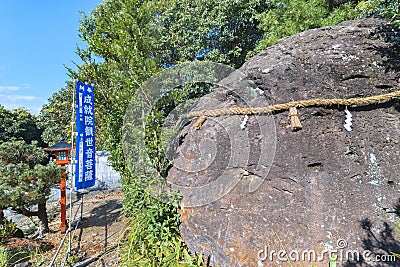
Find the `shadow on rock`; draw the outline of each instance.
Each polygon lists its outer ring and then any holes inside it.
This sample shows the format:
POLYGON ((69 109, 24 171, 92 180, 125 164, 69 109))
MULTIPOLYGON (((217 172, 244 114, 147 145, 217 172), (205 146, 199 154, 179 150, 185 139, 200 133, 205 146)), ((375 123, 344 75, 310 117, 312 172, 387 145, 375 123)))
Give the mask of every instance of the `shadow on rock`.
MULTIPOLYGON (((400 255, 400 240, 395 240, 395 232, 400 230, 400 225, 399 223, 397 229, 393 229, 387 222, 383 222, 383 228, 378 234, 376 230, 379 225, 374 225, 367 217, 360 222, 361 227, 365 232, 367 237, 362 242, 364 251, 359 255, 359 259, 353 259, 346 262, 343 266, 346 267, 369 266, 386 267, 390 266, 393 267, 400 266, 400 258, 396 257, 393 253, 400 255), (369 258, 372 262, 368 262, 369 258)), ((396 214, 397 217, 400 217, 400 198, 394 208, 394 210, 389 212, 396 214)))

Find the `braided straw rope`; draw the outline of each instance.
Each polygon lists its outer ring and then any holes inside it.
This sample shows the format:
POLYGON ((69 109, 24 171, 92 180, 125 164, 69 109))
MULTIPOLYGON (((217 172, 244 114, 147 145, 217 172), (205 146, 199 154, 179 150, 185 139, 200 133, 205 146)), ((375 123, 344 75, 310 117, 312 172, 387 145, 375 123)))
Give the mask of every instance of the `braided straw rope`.
POLYGON ((245 108, 241 107, 224 108, 211 110, 204 110, 194 111, 190 112, 183 116, 183 118, 202 117, 215 117, 227 115, 251 115, 271 113, 271 112, 278 111, 287 110, 294 107, 326 106, 336 105, 347 106, 360 106, 373 104, 385 102, 390 100, 396 97, 400 97, 400 90, 389 93, 362 98, 357 98, 339 99, 335 98, 329 99, 319 99, 305 100, 293 101, 286 103, 271 105, 263 107, 249 107, 245 108))

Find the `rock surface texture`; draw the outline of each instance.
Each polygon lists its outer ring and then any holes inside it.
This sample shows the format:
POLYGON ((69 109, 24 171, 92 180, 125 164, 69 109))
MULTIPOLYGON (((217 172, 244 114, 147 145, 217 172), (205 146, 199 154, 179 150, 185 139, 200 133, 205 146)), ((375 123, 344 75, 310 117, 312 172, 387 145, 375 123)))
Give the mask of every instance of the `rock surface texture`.
MULTIPOLYGON (((231 115, 207 119, 198 130, 194 128, 195 118, 180 131, 177 164, 169 172, 168 181, 175 185, 198 188, 212 184, 214 189, 203 187, 204 202, 194 200, 191 207, 184 207, 192 196, 184 194, 182 215, 181 233, 188 247, 195 253, 202 252, 210 266, 290 266, 328 266, 329 254, 336 255, 338 266, 400 266, 400 258, 395 259, 390 256, 392 252, 400 254, 400 229, 396 226, 400 213, 400 101, 396 99, 387 102, 347 108, 353 114, 353 130, 349 132, 344 129, 345 107, 341 106, 298 108, 299 116, 303 129, 292 132, 287 110, 268 115, 231 115), (234 186, 224 187, 223 182, 230 179, 234 186), (225 180, 218 181, 223 175, 225 180)), ((400 90, 400 33, 387 22, 377 19, 364 19, 342 23, 336 26, 311 30, 283 39, 274 46, 256 55, 222 82, 215 92, 202 98, 197 106, 198 110, 242 106, 263 106, 305 99, 366 97, 400 90)))

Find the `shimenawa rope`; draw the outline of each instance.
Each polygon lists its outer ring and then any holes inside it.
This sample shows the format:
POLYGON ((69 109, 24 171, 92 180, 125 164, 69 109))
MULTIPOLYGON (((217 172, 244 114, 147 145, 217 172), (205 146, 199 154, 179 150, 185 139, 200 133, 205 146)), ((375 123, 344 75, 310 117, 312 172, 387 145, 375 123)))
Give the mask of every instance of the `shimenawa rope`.
POLYGON ((398 90, 390 93, 361 98, 357 98, 339 99, 335 98, 329 99, 317 99, 305 100, 293 101, 285 103, 266 106, 264 107, 235 107, 218 109, 210 110, 205 110, 193 111, 188 113, 181 118, 186 119, 194 117, 214 117, 228 115, 251 115, 271 113, 272 112, 286 110, 292 108, 316 106, 330 106, 334 105, 347 106, 360 106, 373 104, 378 103, 386 102, 392 99, 400 96, 400 90, 398 90))

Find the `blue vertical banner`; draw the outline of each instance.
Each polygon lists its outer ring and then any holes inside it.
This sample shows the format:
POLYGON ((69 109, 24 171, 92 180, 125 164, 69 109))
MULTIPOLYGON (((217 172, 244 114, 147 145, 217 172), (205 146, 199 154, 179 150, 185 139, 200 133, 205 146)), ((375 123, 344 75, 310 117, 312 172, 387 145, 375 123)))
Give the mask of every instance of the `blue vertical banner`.
POLYGON ((95 131, 94 108, 94 89, 93 85, 86 84, 78 81, 76 84, 76 130, 77 134, 76 141, 76 154, 75 177, 75 186, 77 190, 94 186, 95 182, 95 131))

